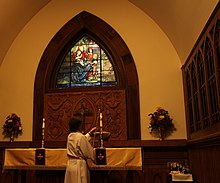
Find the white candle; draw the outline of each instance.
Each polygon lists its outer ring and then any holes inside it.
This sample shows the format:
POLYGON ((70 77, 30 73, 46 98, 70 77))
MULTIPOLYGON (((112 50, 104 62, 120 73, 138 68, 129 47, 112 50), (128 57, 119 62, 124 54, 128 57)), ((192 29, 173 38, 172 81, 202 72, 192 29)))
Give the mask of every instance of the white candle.
POLYGON ((102 127, 102 113, 100 113, 100 127, 102 127))
POLYGON ((43 118, 42 128, 44 129, 45 127, 45 118, 43 118))

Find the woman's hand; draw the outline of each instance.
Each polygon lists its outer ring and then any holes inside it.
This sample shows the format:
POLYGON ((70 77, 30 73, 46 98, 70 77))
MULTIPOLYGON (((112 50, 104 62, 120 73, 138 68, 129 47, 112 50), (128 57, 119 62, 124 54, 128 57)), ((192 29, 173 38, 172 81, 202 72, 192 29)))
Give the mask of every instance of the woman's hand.
POLYGON ((96 129, 98 128, 94 127, 88 132, 93 133, 95 130, 96 132, 96 129))
POLYGON ((93 134, 96 130, 98 128, 94 127, 88 132, 90 136, 93 136, 93 134))

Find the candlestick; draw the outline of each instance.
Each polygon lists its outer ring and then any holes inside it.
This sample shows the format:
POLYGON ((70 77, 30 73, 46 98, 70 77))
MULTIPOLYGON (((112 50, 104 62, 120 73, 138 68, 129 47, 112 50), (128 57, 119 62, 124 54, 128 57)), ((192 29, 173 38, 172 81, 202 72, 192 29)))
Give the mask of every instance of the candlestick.
POLYGON ((101 111, 100 114, 100 147, 103 147, 103 129, 102 116, 103 118, 101 111))
POLYGON ((103 130, 101 125, 100 128, 100 147, 103 148, 104 146, 103 134, 103 130))
POLYGON ((42 147, 40 148, 44 148, 44 134, 45 122, 45 118, 43 118, 42 127, 42 147))
POLYGON ((45 118, 43 118, 42 129, 46 128, 45 127, 45 118))
POLYGON ((102 113, 100 113, 100 127, 102 127, 103 126, 102 121, 102 113))

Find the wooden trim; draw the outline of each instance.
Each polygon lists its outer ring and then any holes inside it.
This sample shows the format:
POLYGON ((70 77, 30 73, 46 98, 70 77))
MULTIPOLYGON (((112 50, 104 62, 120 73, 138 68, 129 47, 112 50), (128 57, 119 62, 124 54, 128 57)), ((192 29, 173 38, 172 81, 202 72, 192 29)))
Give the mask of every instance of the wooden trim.
MULTIPOLYGON (((198 139, 194 140, 179 139, 173 140, 165 140, 161 141, 157 140, 138 140, 118 141, 113 143, 111 142, 104 142, 107 147, 133 147, 154 148, 166 148, 185 147, 192 148, 199 147, 199 148, 203 147, 220 145, 220 132, 198 139)), ((41 147, 41 141, 36 142, 30 141, 17 141, 11 142, 4 141, 0 142, 0 147, 4 149, 5 148, 34 148, 41 147)), ((49 144, 52 143, 45 142, 45 147, 48 148, 54 148, 54 144, 49 144)), ((62 143, 57 146, 67 147, 66 146, 66 144, 62 143)))
POLYGON ((219 146, 220 144, 220 132, 215 132, 217 133, 207 135, 193 140, 188 140, 187 142, 187 146, 190 148, 188 149, 194 148, 198 148, 214 146, 219 146))
MULTIPOLYGON (((178 147, 186 147, 187 145, 187 141, 184 139, 180 139, 176 140, 165 140, 161 141, 157 140, 134 140, 120 141, 120 140, 113 143, 112 141, 107 142, 103 142, 106 147, 144 147, 155 148, 160 147, 158 148, 165 147, 163 148, 178 147)), ((0 142, 0 147, 3 148, 34 148, 41 147, 41 141, 36 142, 30 141, 15 141, 13 142, 0 142)), ((45 148, 54 148, 55 143, 57 144, 58 143, 58 147, 66 147, 66 143, 65 145, 63 142, 45 142, 45 148)))
POLYGON ((32 143, 34 142, 28 141, 22 141, 8 142, 2 142, 4 141, 0 142, 0 147, 4 149, 5 148, 28 148, 33 147, 37 144, 32 143))

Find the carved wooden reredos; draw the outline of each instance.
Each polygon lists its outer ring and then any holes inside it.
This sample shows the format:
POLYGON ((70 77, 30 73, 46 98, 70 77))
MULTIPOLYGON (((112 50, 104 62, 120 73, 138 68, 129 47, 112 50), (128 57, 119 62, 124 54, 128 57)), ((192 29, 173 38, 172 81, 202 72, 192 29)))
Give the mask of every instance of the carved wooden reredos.
POLYGON ((87 133, 91 128, 95 126, 99 127, 99 108, 103 115, 103 130, 111 133, 110 140, 127 140, 126 119, 126 110, 125 95, 124 91, 120 90, 114 91, 88 92, 80 92, 61 94, 60 93, 46 94, 45 99, 45 114, 44 114, 46 121, 45 137, 45 141, 65 141, 69 132, 68 126, 68 122, 71 117, 76 116, 83 119, 83 126, 82 130, 87 133))
POLYGON ((89 113, 84 116, 85 126, 85 131, 96 124, 98 109, 102 110, 103 114, 104 131, 111 131, 111 141, 120 140, 140 139, 139 90, 137 72, 133 58, 128 48, 123 40, 115 30, 105 22, 99 18, 87 12, 83 11, 74 17, 62 27, 52 39, 45 50, 39 63, 35 79, 34 94, 34 125, 33 138, 34 144, 40 144, 42 136, 41 133, 42 119, 46 117, 45 147, 62 147, 66 145, 66 139, 68 131, 68 119, 74 115, 82 108, 87 108, 89 113), (69 48, 84 35, 88 35, 93 38, 109 53, 117 81, 117 86, 92 87, 70 88, 57 89, 55 85, 56 83, 56 76, 64 56, 69 48))

